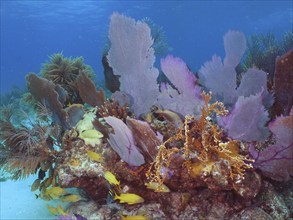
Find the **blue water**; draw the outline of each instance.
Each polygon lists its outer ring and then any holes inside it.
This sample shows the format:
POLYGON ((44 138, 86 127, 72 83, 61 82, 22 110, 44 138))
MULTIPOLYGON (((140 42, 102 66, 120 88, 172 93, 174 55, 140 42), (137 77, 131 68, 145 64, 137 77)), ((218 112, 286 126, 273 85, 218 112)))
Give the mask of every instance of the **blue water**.
POLYGON ((107 41, 107 34, 110 15, 115 11, 119 12, 137 19, 149 17, 158 25, 162 27, 166 34, 168 43, 173 48, 172 54, 180 57, 188 64, 191 69, 196 70, 215 53, 224 56, 222 36, 230 29, 242 31, 248 36, 252 34, 273 32, 277 37, 292 29, 292 1, 220 1, 216 2, 208 1, 77 1, 17 1, 9 0, 5 1, 1 0, 1 94, 9 91, 13 85, 24 87, 25 83, 24 77, 29 72, 39 73, 42 64, 48 59, 48 55, 61 51, 65 56, 72 57, 83 56, 87 64, 91 65, 99 78, 103 79, 103 70, 101 62, 101 56, 103 48, 107 41))

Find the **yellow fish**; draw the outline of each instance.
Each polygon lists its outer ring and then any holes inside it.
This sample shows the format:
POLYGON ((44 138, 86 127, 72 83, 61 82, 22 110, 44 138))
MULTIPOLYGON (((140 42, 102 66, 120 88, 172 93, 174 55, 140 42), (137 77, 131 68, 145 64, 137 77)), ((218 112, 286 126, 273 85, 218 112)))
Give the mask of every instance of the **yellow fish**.
POLYGON ((54 175, 53 174, 52 179, 51 185, 54 186, 56 185, 56 176, 54 175))
POLYGON ((58 205, 56 209, 57 209, 58 213, 58 214, 63 215, 67 215, 67 212, 65 212, 61 205, 58 205))
POLYGON ((92 151, 88 150, 87 153, 87 154, 89 157, 90 158, 95 161, 99 162, 103 162, 103 158, 102 158, 101 154, 96 153, 92 151))
POLYGON ((69 196, 65 196, 62 198, 61 199, 62 202, 76 202, 82 199, 81 198, 79 195, 67 195, 69 196))
POLYGON ((33 183, 31 187, 31 191, 33 192, 37 190, 38 189, 39 189, 41 182, 41 180, 40 179, 36 179, 33 183))
POLYGON ((48 187, 52 184, 52 177, 49 176, 49 177, 45 179, 42 183, 46 189, 48 187))
POLYGON ((61 198, 59 197, 66 194, 66 192, 63 188, 59 187, 51 187, 50 189, 46 189, 45 194, 47 196, 48 196, 53 199, 56 199, 61 198))
POLYGON ((110 185, 114 185, 118 186, 120 185, 120 181, 117 180, 115 175, 109 171, 106 171, 104 174, 104 178, 108 181, 110 185))
POLYGON ((151 182, 149 183, 145 183, 145 186, 149 189, 151 189, 155 191, 156 192, 170 192, 170 189, 165 185, 164 184, 160 185, 159 183, 155 182, 151 182))
POLYGON ((103 136, 104 135, 100 132, 94 129, 88 129, 90 130, 85 130, 80 133, 79 137, 85 141, 85 144, 93 146, 98 145, 101 143, 101 139, 103 136))
POLYGON ((121 220, 149 220, 149 218, 142 215, 129 216, 125 216, 121 215, 120 214, 121 220))
POLYGON ((54 206, 47 205, 47 207, 51 214, 56 215, 58 214, 58 212, 57 208, 53 207, 54 206))
POLYGON ((115 195, 114 200, 120 200, 120 203, 126 203, 131 205, 132 204, 136 204, 145 202, 143 201, 145 200, 141 197, 135 194, 129 193, 123 193, 119 195, 118 196, 115 192, 115 195))

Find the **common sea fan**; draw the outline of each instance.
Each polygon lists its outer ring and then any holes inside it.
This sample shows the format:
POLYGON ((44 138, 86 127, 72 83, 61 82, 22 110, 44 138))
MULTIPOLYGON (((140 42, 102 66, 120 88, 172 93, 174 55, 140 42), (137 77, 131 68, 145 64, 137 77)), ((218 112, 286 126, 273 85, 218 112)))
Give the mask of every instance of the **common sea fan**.
POLYGON ((110 65, 113 69, 115 75, 119 75, 120 87, 120 91, 127 93, 133 98, 133 104, 132 109, 136 115, 147 112, 151 109, 152 105, 156 104, 156 100, 159 93, 158 85, 156 80, 159 74, 159 72, 153 65, 155 61, 154 50, 152 47, 153 41, 150 29, 146 23, 140 21, 136 21, 133 19, 117 13, 112 13, 109 32, 109 38, 111 42, 111 47, 107 57, 110 65))
POLYGON ((249 149, 250 153, 255 160, 254 166, 262 171, 264 175, 278 181, 288 181, 293 175, 293 134, 293 107, 290 115, 285 117, 283 116, 278 117, 273 121, 269 123, 269 128, 273 135, 275 143, 269 146, 262 151, 258 151, 252 143, 249 149))
POLYGON ((110 116, 104 118, 106 122, 107 123, 113 128, 114 132, 109 134, 109 139, 108 139, 111 146, 116 153, 118 153, 122 160, 133 166, 139 166, 145 163, 144 157, 143 156, 139 151, 135 143, 135 141, 132 132, 126 125, 123 121, 117 118, 110 116))

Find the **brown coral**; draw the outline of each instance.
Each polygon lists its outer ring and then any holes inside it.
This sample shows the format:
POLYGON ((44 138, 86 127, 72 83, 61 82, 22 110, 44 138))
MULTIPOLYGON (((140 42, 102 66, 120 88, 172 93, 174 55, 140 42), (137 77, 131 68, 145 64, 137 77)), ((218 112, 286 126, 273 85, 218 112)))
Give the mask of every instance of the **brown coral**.
POLYGON ((91 79, 84 73, 81 70, 76 80, 77 90, 78 88, 79 95, 83 101, 87 103, 93 107, 100 106, 105 102, 105 98, 103 90, 96 91, 96 89, 95 85, 91 79))
POLYGON ((67 121, 67 114, 63 109, 64 100, 62 103, 62 98, 64 99, 64 90, 59 86, 57 86, 52 82, 46 79, 39 77, 35 74, 29 73, 26 78, 28 88, 35 100, 45 105, 53 114, 53 120, 57 123, 62 125, 65 129, 70 127, 67 121))

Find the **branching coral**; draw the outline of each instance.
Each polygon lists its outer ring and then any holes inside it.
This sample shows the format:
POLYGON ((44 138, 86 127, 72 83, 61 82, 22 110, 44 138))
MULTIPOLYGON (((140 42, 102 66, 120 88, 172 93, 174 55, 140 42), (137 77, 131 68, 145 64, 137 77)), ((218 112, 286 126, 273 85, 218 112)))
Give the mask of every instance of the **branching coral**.
POLYGON ((211 104, 209 102, 211 98, 211 94, 207 94, 203 93, 202 96, 204 101, 204 105, 202 109, 202 115, 198 120, 193 116, 186 116, 185 118, 184 125, 180 128, 178 133, 167 140, 161 145, 159 147, 159 151, 154 161, 152 162, 146 175, 150 182, 157 182, 162 185, 167 175, 167 171, 171 161, 176 157, 181 157, 185 160, 184 164, 189 171, 191 176, 195 176, 203 172, 206 165, 210 165, 210 168, 217 161, 224 160, 228 163, 231 179, 238 178, 242 178, 246 169, 252 168, 251 162, 253 161, 238 153, 240 144, 239 142, 224 137, 223 132, 216 124, 212 124, 211 120, 212 114, 223 115, 228 114, 222 103, 218 102, 211 104), (170 145, 175 143, 176 147, 169 147, 170 145))

